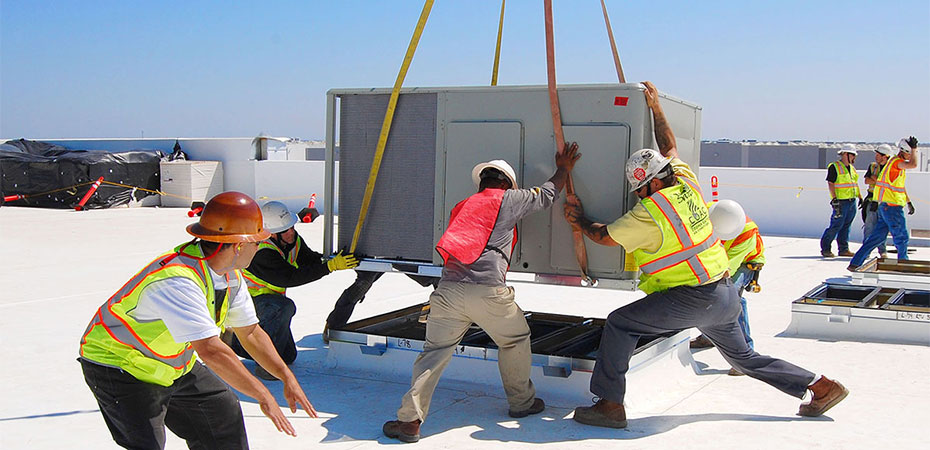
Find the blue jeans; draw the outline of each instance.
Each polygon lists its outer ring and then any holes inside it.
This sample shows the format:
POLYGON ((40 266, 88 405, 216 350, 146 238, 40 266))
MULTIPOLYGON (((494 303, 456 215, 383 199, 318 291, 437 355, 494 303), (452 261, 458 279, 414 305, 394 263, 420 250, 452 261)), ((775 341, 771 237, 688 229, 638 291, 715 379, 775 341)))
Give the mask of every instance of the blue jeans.
POLYGON ((890 231, 892 235, 893 242, 898 253, 898 260, 908 260, 907 251, 909 238, 906 226, 906 222, 903 210, 903 206, 891 205, 884 203, 880 203, 878 207, 879 216, 874 229, 870 235, 866 237, 862 245, 850 261, 850 266, 860 266, 865 260, 873 249, 885 241, 887 235, 890 231))
POLYGON ((837 242, 839 252, 849 251, 848 239, 850 227, 856 215, 856 198, 851 199, 839 200, 840 217, 835 217, 831 208, 831 214, 830 223, 828 227, 824 232, 821 239, 821 251, 825 253, 830 251, 834 238, 837 242))
MULTIPOLYGON (((264 294, 253 297, 256 314, 259 320, 259 326, 267 333, 277 352, 286 364, 291 364, 296 360, 297 354, 296 344, 291 331, 291 321, 296 312, 296 306, 292 300, 283 295, 273 294, 264 294)), ((237 337, 234 336, 231 347, 238 356, 249 359, 254 359, 242 346, 237 337)))
MULTIPOLYGON (((874 211, 870 210, 870 206, 874 204, 877 208, 877 203, 868 202, 866 205, 865 216, 863 227, 863 241, 872 233, 878 220, 879 215, 878 208, 874 211)), ((885 242, 883 239, 877 248, 880 255, 886 255, 886 249, 885 242)))
POLYGON ((733 284, 737 287, 740 298, 741 312, 738 318, 738 322, 748 345, 750 349, 754 349, 753 340, 750 334, 750 328, 748 322, 748 315, 747 302, 743 294, 747 285, 752 278, 752 271, 743 263, 732 278, 733 284))

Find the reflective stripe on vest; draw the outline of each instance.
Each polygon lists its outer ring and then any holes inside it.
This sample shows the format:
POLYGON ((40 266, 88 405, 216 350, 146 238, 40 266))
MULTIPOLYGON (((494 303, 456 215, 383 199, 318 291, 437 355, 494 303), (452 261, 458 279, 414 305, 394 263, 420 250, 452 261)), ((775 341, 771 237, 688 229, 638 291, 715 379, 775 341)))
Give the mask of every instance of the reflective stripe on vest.
POLYGON ((858 198, 859 194, 858 175, 854 166, 847 166, 840 161, 835 161, 830 165, 834 167, 837 173, 837 178, 834 184, 834 191, 837 199, 847 199, 858 198))
MULTIPOLYGON (((190 256, 203 256, 199 248, 185 249, 185 253, 176 256, 179 246, 174 252, 164 254, 141 270, 99 308, 87 328, 81 342, 80 354, 83 358, 101 364, 120 368, 142 381, 167 386, 192 368, 196 357, 191 342, 175 342, 162 320, 139 322, 129 314, 137 305, 142 291, 151 283, 173 277, 180 277, 192 280, 203 291, 209 312, 214 312, 214 321, 221 329, 228 313, 229 301, 223 301, 217 315, 215 292, 206 263, 190 256), (170 262, 162 265, 170 257, 170 262)), ((226 298, 234 298, 239 287, 239 277, 231 278, 227 275, 228 288, 226 298)))
POLYGON ((640 287, 644 292, 649 293, 681 285, 700 285, 712 280, 727 270, 727 261, 725 252, 713 232, 706 206, 702 200, 699 185, 685 177, 678 177, 679 184, 661 190, 643 200, 643 205, 659 226, 663 235, 663 243, 655 253, 650 254, 642 250, 634 250, 633 255, 642 272, 640 287), (683 212, 693 219, 691 225, 686 225, 682 219, 683 212), (677 238, 671 241, 671 233, 677 238))
MULTIPOLYGON (((286 295, 286 288, 274 285, 262 279, 251 272, 245 269, 242 273, 251 296, 254 297, 266 294, 273 294, 286 295)), ((283 251, 269 239, 261 242, 259 245, 259 252, 263 249, 273 249, 284 259, 295 268, 299 267, 297 261, 298 253, 302 243, 300 236, 298 234, 293 247, 286 256, 283 251)))
POLYGON ((885 165, 879 175, 876 185, 876 190, 874 196, 877 202, 898 206, 902 206, 907 203, 907 199, 905 188, 906 170, 900 170, 897 178, 893 181, 890 180, 891 169, 897 161, 904 161, 899 157, 894 155, 885 165))

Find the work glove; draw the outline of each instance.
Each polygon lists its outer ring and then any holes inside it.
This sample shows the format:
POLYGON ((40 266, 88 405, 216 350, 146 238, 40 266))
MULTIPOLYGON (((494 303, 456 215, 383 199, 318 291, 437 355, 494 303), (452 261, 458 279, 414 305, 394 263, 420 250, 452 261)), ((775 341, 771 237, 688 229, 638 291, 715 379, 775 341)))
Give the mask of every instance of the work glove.
POLYGON ((913 149, 916 149, 918 145, 918 141, 915 136, 910 136, 906 141, 909 146, 913 149))
POLYGON ((833 218, 840 218, 842 215, 839 199, 833 198, 830 203, 833 209, 833 218))
POLYGON ((912 203, 913 202, 908 201, 907 203, 908 215, 913 215, 915 212, 915 208, 912 203))
POLYGON ((864 204, 863 198, 859 197, 861 198, 858 198, 858 208, 861 209, 863 208, 863 204, 864 204))
POLYGON ((341 250, 340 252, 327 261, 327 266, 330 272, 333 272, 339 270, 353 269, 360 264, 353 254, 344 254, 341 250))
POLYGON ((876 212, 878 208, 878 202, 872 201, 871 201, 869 205, 869 211, 874 212, 876 212))

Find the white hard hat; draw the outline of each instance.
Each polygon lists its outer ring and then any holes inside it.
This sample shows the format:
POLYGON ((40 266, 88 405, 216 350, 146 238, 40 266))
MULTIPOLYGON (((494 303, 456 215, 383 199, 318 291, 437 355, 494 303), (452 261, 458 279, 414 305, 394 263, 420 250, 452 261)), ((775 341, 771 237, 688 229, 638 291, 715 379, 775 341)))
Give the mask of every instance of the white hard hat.
POLYGON ((663 156, 656 150, 649 148, 644 148, 632 154, 626 165, 626 176, 632 187, 631 192, 639 189, 645 185, 650 181, 664 168, 670 163, 670 159, 663 156))
POLYGON ((840 150, 838 150, 838 154, 847 153, 854 154, 852 155, 857 155, 857 150, 855 145, 851 144, 843 144, 840 150))
POLYGON ((913 151, 909 144, 908 143, 908 139, 906 138, 902 138, 898 141, 897 145, 898 149, 907 153, 911 153, 913 151))
POLYGON ((272 233, 279 233, 287 230, 293 226, 298 222, 297 216, 293 213, 289 211, 287 207, 283 203, 276 201, 272 201, 263 205, 261 209, 264 220, 264 225, 267 230, 272 233))
POLYGON ((501 172, 507 177, 511 184, 511 187, 516 189, 517 187, 516 175, 514 169, 504 160, 494 160, 486 162, 480 163, 475 166, 472 171, 472 178, 476 188, 480 187, 481 176, 481 172, 488 168, 496 169, 501 172))
POLYGON ((875 148, 874 152, 887 156, 891 156, 895 154, 894 150, 890 145, 886 144, 881 144, 875 148))
POLYGON ((738 236, 745 227, 746 221, 746 217, 743 209, 738 203, 732 200, 722 200, 712 203, 708 209, 710 218, 715 235, 722 240, 730 240, 738 236))

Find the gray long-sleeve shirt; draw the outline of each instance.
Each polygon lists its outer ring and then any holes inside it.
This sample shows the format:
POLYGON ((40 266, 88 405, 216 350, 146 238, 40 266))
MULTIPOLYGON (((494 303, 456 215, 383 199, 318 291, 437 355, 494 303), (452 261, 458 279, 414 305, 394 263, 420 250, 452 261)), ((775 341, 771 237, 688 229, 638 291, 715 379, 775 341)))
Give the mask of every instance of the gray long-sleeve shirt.
MULTIPOLYGON (((499 249, 505 253, 508 259, 512 257, 513 229, 518 221, 527 215, 550 207, 558 197, 554 184, 548 181, 540 186, 528 189, 511 189, 504 193, 498 217, 489 239, 488 246, 499 249)), ((451 256, 443 268, 442 280, 494 286, 504 286, 508 263, 501 253, 486 248, 475 262, 466 266, 451 256)))

